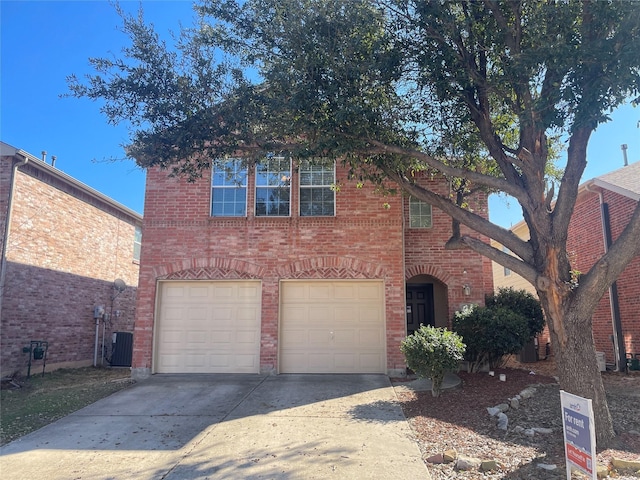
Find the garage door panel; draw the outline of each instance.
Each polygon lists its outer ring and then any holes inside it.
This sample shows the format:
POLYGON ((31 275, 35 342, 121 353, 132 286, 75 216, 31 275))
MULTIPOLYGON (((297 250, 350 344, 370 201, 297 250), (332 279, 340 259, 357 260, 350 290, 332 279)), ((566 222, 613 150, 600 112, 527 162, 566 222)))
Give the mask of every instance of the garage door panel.
POLYGON ((384 290, 382 281, 340 280, 329 281, 319 280, 285 282, 281 282, 280 368, 281 373, 386 373, 386 340, 384 318, 384 290))
POLYGON ((333 294, 331 285, 323 285, 318 284, 314 285, 309 285, 307 289, 305 298, 309 300, 326 300, 331 299, 333 294))
POLYGON ((385 338, 378 332, 370 330, 360 330, 359 333, 359 337, 358 341, 360 345, 367 345, 372 346, 383 347, 384 345, 385 338))
POLYGON ((162 373, 259 373, 261 294, 260 281, 213 281, 191 282, 161 282, 159 290, 159 317, 156 323, 155 372, 162 373))
POLYGON ((189 298, 197 301, 199 299, 205 299, 209 297, 209 291, 208 287, 204 286, 190 286, 187 290, 189 298))
POLYGON ((293 348, 297 346, 302 346, 306 345, 307 339, 307 334, 306 330, 296 330, 290 329, 281 333, 280 338, 280 342, 283 348, 293 348))

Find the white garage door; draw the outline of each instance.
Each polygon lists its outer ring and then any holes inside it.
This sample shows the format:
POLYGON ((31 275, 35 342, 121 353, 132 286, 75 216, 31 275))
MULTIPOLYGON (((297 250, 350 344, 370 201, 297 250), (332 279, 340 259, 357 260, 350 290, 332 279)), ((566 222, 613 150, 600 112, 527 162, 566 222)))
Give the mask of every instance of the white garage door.
POLYGON ((161 283, 159 287, 159 314, 156 320, 155 371, 159 373, 259 373, 261 306, 261 283, 257 281, 183 281, 161 283))
POLYGON ((280 373, 386 373, 386 342, 384 314, 384 290, 382 281, 345 280, 341 281, 285 281, 281 283, 280 356, 280 373))

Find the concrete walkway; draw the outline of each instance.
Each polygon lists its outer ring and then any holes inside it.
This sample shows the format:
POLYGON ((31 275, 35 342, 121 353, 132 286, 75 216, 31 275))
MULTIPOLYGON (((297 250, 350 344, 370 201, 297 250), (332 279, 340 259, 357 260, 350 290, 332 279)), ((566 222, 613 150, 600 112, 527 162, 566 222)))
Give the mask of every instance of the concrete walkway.
POLYGON ((0 479, 169 479, 173 480, 194 479, 430 479, 429 475, 388 378, 381 375, 282 375, 265 377, 254 375, 156 375, 81 410, 12 443, 0 448, 0 479))

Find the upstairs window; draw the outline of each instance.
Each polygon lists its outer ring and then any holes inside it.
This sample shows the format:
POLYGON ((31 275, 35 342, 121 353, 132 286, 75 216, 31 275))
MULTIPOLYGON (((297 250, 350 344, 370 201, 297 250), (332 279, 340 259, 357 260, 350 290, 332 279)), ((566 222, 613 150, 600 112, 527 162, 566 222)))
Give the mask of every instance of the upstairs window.
POLYGON ((410 228, 432 228, 432 208, 430 204, 414 198, 415 197, 409 197, 409 206, 410 228))
POLYGON ((140 261, 141 251, 142 230, 142 226, 136 225, 135 228, 133 248, 133 259, 138 262, 140 261))
POLYGON ((335 194, 333 186, 335 183, 335 165, 318 164, 314 164, 310 161, 306 160, 301 163, 299 170, 300 178, 300 216, 331 216, 335 215, 335 194))
POLYGON ((255 212, 255 216, 290 216, 290 203, 291 163, 290 159, 283 157, 270 156, 265 159, 256 165, 256 189, 255 212))
POLYGON ((245 162, 239 159, 231 159, 222 164, 218 165, 214 165, 212 175, 212 195, 211 216, 216 217, 239 217, 246 216, 247 184, 247 168, 245 162))

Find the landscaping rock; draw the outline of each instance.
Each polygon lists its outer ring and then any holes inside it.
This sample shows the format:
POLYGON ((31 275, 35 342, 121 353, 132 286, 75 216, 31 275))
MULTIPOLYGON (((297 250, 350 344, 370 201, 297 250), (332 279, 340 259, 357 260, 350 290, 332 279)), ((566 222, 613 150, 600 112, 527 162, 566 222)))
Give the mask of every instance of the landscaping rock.
POLYGON ((548 471, 555 471, 557 468, 557 466, 553 464, 546 464, 541 463, 537 464, 538 469, 539 468, 548 471))
POLYGON ((498 468, 497 462, 494 460, 485 460, 487 461, 482 461, 480 468, 481 470, 485 472, 497 470, 498 468))
POLYGON ((614 467, 620 469, 626 469, 636 471, 640 471, 640 459, 634 461, 621 459, 614 457, 611 462, 614 467))
POLYGON ((550 428, 538 427, 533 427, 532 429, 535 433, 540 434, 546 435, 554 433, 552 432, 554 431, 550 428))
POLYGON ((522 399, 528 399, 532 397, 535 394, 536 390, 535 388, 531 387, 529 387, 520 392, 520 394, 519 394, 522 399))
POLYGON ((512 398, 509 404, 510 408, 515 410, 519 409, 520 405, 520 403, 518 399, 516 398, 512 398))
POLYGON ((607 478, 609 475, 609 470, 607 466, 600 464, 596 465, 596 470, 597 478, 607 478))
POLYGON ((487 407, 487 410, 490 416, 494 416, 498 415, 501 411, 496 407, 487 407))
POLYGON ((480 459, 476 458, 463 456, 459 456, 456 462, 456 469, 466 471, 473 470, 479 468, 482 462, 480 459))
POLYGON ((441 454, 436 454, 431 456, 426 459, 427 462, 433 464, 440 464, 444 463, 443 454, 439 453, 441 454))
POLYGON ((498 429, 505 430, 506 432, 508 425, 508 418, 506 414, 504 413, 499 413, 498 417, 498 421, 497 425, 498 429))
POLYGON ((448 449, 450 450, 446 450, 443 454, 443 457, 444 463, 451 463, 453 462, 457 459, 458 455, 457 451, 454 449, 448 449))

